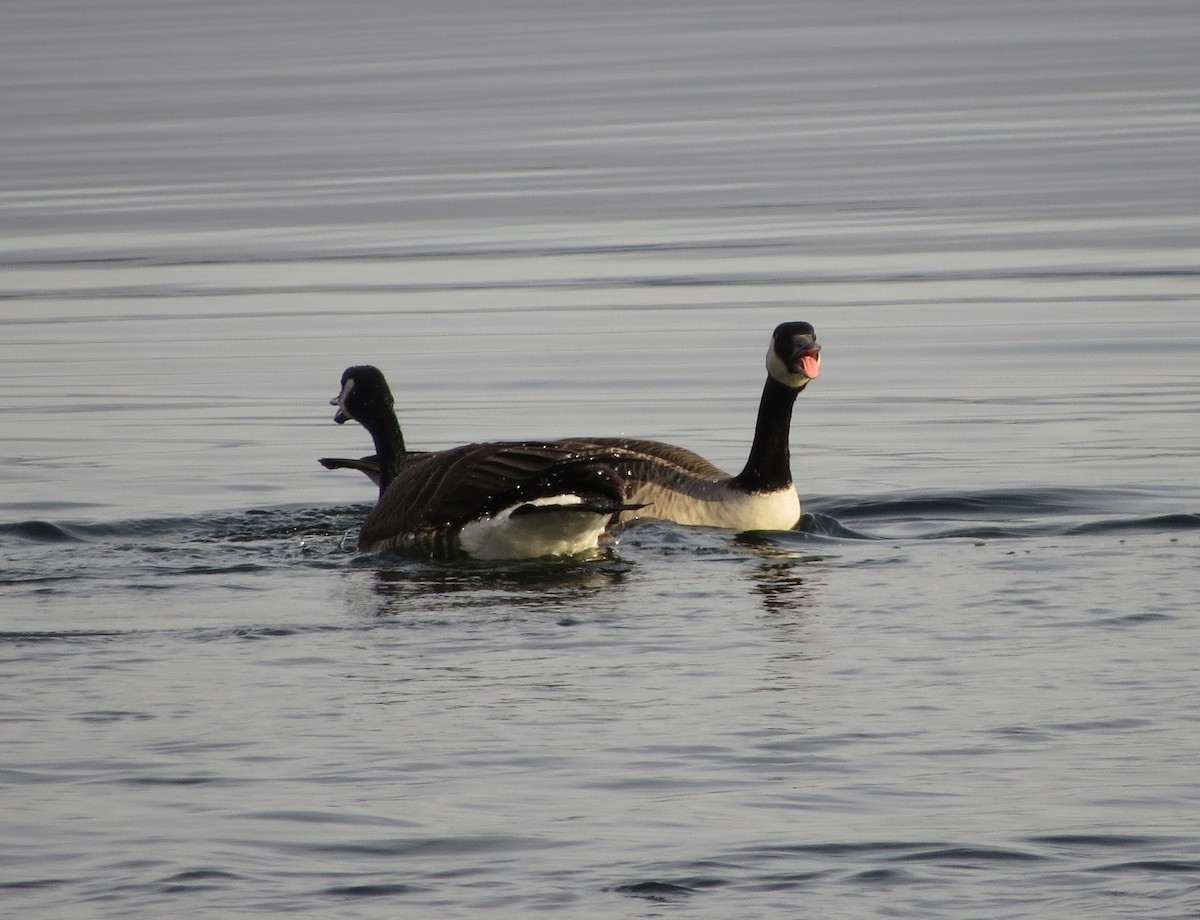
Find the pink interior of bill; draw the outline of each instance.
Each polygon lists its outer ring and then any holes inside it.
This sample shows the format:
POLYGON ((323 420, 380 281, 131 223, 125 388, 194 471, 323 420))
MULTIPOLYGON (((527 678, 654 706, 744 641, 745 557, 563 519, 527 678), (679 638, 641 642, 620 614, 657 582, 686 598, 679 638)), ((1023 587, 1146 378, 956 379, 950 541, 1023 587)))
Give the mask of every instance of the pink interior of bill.
POLYGON ((814 353, 802 355, 800 359, 800 367, 803 374, 810 379, 816 379, 819 375, 819 359, 817 354, 814 353))

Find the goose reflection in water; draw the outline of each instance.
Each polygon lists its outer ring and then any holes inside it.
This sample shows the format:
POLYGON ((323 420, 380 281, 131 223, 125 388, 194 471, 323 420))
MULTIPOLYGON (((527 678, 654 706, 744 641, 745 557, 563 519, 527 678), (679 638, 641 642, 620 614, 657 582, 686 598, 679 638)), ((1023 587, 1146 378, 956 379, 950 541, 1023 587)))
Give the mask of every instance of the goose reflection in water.
POLYGON ((600 558, 575 559, 499 564, 444 563, 388 558, 385 566, 379 567, 365 559, 357 566, 356 581, 359 587, 351 596, 351 603, 365 615, 379 617, 477 620, 481 618, 507 617, 519 611, 557 614, 563 626, 586 614, 592 601, 602 599, 605 610, 612 606, 611 592, 624 586, 632 565, 608 551, 600 558))

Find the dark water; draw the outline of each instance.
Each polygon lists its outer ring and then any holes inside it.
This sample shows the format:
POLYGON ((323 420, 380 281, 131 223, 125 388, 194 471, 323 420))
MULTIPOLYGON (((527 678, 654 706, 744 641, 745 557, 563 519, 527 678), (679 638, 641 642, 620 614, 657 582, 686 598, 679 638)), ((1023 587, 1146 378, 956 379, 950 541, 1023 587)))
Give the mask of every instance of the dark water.
POLYGON ((1197 670, 1200 424, 1200 182, 1199 17, 1189 3, 1055 3, 297 4, 26 3, 7 6, 0 35, 0 766, 0 902, 12 916, 627 917, 1200 917, 1200 674, 1197 670), (332 425, 329 403, 343 366, 373 361, 390 375, 411 444, 435 448, 477 438, 628 434, 680 442, 733 469, 745 458, 769 329, 793 318, 816 324, 825 370, 797 403, 792 460, 807 512, 797 531, 746 535, 652 524, 625 533, 599 560, 502 566, 431 564, 350 550, 373 491, 363 476, 321 470, 316 457, 370 452, 362 430, 332 425))

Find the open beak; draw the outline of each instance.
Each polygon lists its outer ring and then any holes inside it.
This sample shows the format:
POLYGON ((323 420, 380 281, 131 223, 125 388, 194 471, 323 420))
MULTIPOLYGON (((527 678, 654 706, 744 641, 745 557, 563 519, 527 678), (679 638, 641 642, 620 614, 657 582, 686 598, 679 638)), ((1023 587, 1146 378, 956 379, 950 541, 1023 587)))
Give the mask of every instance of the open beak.
POLYGON ((794 357, 795 371, 802 374, 810 379, 816 379, 820 372, 820 356, 821 346, 815 343, 809 343, 798 349, 794 357))
POLYGON ((338 407, 332 419, 339 425, 343 424, 352 417, 343 410, 341 403, 341 394, 330 401, 330 405, 338 407))

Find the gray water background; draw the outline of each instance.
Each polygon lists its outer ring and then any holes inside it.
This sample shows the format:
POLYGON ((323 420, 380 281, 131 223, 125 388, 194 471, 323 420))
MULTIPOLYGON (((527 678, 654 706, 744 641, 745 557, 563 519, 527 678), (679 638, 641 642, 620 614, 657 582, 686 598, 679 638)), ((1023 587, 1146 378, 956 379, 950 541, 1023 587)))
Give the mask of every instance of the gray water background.
POLYGON ((0 36, 0 905, 20 917, 438 916, 721 917, 1194 917, 1200 914, 1197 631, 1200 150, 1200 17, 1193 3, 292 3, 8 3, 0 36), (329 403, 345 365, 373 361, 390 376, 410 443, 433 448, 475 439, 621 433, 680 442, 734 471, 745 458, 770 328, 793 318, 816 324, 825 371, 797 403, 792 465, 808 512, 798 531, 746 536, 654 525, 625 533, 604 560, 537 566, 438 565, 352 553, 352 536, 373 495, 365 478, 321 470, 315 457, 369 453, 362 430, 332 425, 329 403))

